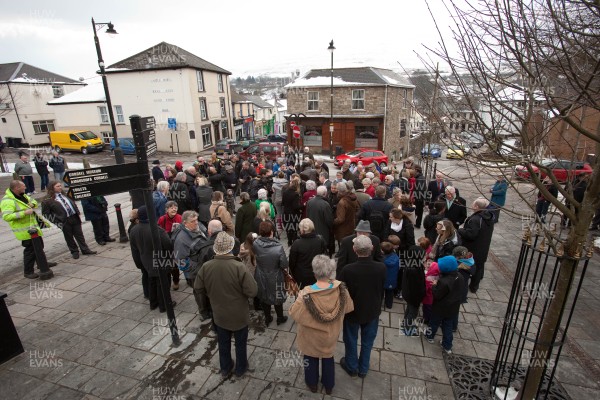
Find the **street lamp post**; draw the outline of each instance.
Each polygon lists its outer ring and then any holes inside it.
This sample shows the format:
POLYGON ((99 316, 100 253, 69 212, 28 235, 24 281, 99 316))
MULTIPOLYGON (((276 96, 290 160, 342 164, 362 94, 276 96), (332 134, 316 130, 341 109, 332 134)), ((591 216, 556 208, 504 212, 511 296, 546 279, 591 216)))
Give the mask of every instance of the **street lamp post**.
POLYGON ((117 34, 113 24, 111 22, 105 23, 96 23, 92 17, 92 23, 94 34, 94 39, 98 60, 98 65, 100 69, 106 100, 108 110, 108 114, 114 141, 114 151, 115 159, 117 164, 124 164, 125 162, 122 149, 119 144, 117 131, 108 87, 105 70, 105 67, 97 34, 97 30, 107 26, 106 34, 117 34))
POLYGON ((333 56, 335 48, 334 45, 334 41, 332 40, 329 45, 328 49, 331 54, 331 76, 330 99, 330 124, 329 128, 330 132, 330 155, 332 159, 334 157, 333 144, 334 125, 333 122, 333 56))

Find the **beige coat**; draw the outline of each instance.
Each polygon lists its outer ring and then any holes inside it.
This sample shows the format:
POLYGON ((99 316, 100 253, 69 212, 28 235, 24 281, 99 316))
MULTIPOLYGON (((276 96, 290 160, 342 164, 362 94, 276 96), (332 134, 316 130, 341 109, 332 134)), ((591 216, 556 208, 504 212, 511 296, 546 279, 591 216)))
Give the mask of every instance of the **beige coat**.
POLYGON ((340 281, 334 280, 332 289, 315 290, 308 286, 301 290, 296 300, 289 310, 289 315, 298 323, 296 345, 299 351, 308 356, 319 358, 328 358, 333 357, 336 343, 343 326, 344 315, 354 310, 354 304, 345 286, 340 281), (314 307, 308 306, 306 297, 310 297, 310 302, 314 307))
POLYGON ((223 225, 223 230, 232 236, 236 235, 235 234, 235 230, 231 215, 227 209, 225 203, 221 202, 217 202, 213 201, 209 209, 212 220, 215 215, 215 210, 219 207, 217 215, 220 219, 223 225))

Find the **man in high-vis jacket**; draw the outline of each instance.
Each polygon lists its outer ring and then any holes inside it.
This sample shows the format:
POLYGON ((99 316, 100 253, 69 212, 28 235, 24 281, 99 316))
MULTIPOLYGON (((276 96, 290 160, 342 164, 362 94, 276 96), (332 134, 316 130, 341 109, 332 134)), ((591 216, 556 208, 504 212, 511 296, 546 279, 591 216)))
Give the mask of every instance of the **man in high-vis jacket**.
POLYGON ((42 233, 40 225, 41 218, 36 214, 34 209, 37 207, 37 201, 25 194, 26 186, 22 181, 16 180, 11 182, 0 204, 3 219, 8 222, 16 238, 21 241, 24 248, 24 275, 26 278, 33 279, 39 278, 43 280, 50 279, 54 273, 48 268, 57 264, 49 263, 45 260, 45 254, 43 251, 43 246, 42 233), (34 250, 32 235, 29 230, 35 230, 38 232, 33 235, 38 235, 42 250, 37 256, 34 250), (35 272, 34 266, 37 261, 40 270, 39 274, 35 272), (43 256, 43 260, 37 258, 43 256))

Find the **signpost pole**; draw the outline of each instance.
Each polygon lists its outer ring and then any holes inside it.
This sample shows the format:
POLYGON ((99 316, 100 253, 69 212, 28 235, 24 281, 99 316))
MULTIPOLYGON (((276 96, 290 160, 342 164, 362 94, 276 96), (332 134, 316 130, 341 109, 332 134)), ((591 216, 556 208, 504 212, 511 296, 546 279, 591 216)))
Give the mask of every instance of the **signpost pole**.
POLYGON ((119 240, 120 243, 128 242, 128 238, 126 232, 124 223, 121 210, 121 204, 119 203, 115 203, 114 205, 117 217, 117 219, 119 230, 120 237, 119 240))
MULTIPOLYGON (((148 125, 154 123, 147 118, 141 118, 135 114, 130 117, 130 123, 136 146, 136 151, 138 163, 145 166, 145 170, 148 170, 148 148, 151 156, 156 150, 156 146, 154 138, 150 137, 155 134, 152 128, 148 129, 148 125)), ((158 268, 158 272, 163 300, 165 304, 173 344, 176 348, 181 342, 179 335, 172 303, 173 302, 167 301, 166 293, 170 292, 170 287, 168 278, 172 264, 171 262, 159 262, 152 266, 158 268)), ((150 189, 151 183, 148 173, 148 185, 143 190, 144 200, 147 210, 149 221, 153 251, 153 260, 159 257, 165 257, 160 241, 156 215, 153 203, 152 194, 150 189)), ((172 258, 172 254, 167 256, 172 258)))

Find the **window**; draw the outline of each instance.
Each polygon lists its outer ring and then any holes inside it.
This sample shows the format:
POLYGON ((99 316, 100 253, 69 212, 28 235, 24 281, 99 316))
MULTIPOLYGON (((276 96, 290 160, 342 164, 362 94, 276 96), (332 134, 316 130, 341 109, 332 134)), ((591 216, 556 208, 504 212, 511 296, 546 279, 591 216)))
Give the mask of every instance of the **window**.
POLYGON ((102 131, 101 133, 103 142, 106 144, 110 144, 111 139, 113 139, 113 133, 108 131, 102 131))
POLYGON ((364 110, 365 108, 365 90, 361 89, 357 90, 352 90, 352 109, 355 110, 364 110))
POLYGON ((314 92, 309 91, 307 94, 308 103, 307 110, 310 111, 318 111, 319 97, 319 92, 314 92))
POLYGON ((211 129, 210 125, 206 125, 201 128, 202 135, 202 139, 204 147, 207 147, 212 145, 211 129))
POLYGON ((406 119, 401 119, 400 122, 400 137, 405 137, 406 135, 406 119))
POLYGON ((63 86, 57 85, 53 85, 52 87, 54 98, 58 98, 63 96, 64 94, 64 90, 63 86))
POLYGON ((222 137, 228 137, 228 125, 227 121, 222 121, 221 124, 221 129, 222 137))
POLYGON ((225 98, 220 98, 220 105, 221 113, 221 117, 226 117, 226 107, 225 98))
POLYGON ((224 92, 223 85, 223 76, 222 74, 218 74, 218 92, 224 92))
POLYGON ((32 122, 35 134, 47 134, 51 131, 54 131, 55 129, 53 120, 46 120, 44 121, 34 121, 32 122))
POLYGON ((204 92, 205 90, 203 76, 202 71, 197 71, 197 75, 198 91, 200 92, 204 92))
POLYGON ((201 119, 203 120, 207 120, 208 118, 206 102, 206 99, 202 98, 200 99, 200 103, 201 119))
POLYGON ((113 107, 115 107, 116 118, 116 122, 119 123, 124 124, 125 122, 124 116, 123 114, 123 110, 122 106, 118 105, 117 105, 113 107))
POLYGON ((106 106, 99 106, 98 109, 100 116, 100 123, 103 124, 109 124, 110 121, 109 120, 107 108, 106 106))
POLYGON ((403 108, 406 108, 407 106, 407 89, 403 89, 403 108))

